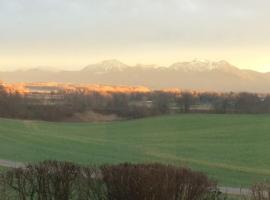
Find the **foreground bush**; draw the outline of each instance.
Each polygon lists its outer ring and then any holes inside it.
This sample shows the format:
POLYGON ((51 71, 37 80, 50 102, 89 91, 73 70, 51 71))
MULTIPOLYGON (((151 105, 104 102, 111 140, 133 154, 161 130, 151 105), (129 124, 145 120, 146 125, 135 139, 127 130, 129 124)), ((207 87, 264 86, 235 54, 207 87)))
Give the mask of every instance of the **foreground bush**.
POLYGON ((100 200, 105 199, 105 193, 104 189, 105 187, 102 180, 95 178, 96 174, 100 173, 96 167, 84 167, 68 162, 47 161, 36 165, 29 165, 24 168, 13 169, 2 175, 2 192, 1 196, 5 197, 6 199, 27 200, 76 200, 100 200))
POLYGON ((188 169, 158 164, 131 164, 109 165, 103 166, 99 168, 91 166, 84 167, 68 162, 47 161, 34 165, 29 165, 23 168, 9 170, 0 176, 0 194, 1 200, 81 200, 211 200, 218 199, 219 195, 215 189, 215 184, 207 178, 204 174, 192 171, 188 169))
POLYGON ((252 186, 251 191, 251 196, 252 200, 270 200, 270 182, 259 182, 261 183, 257 183, 252 186))
POLYGON ((128 164, 122 164, 114 166, 106 166, 102 167, 103 180, 107 186, 108 195, 110 200, 164 200, 196 200, 203 199, 214 185, 204 174, 192 171, 188 169, 171 166, 166 166, 159 164, 140 164, 136 165, 128 164))

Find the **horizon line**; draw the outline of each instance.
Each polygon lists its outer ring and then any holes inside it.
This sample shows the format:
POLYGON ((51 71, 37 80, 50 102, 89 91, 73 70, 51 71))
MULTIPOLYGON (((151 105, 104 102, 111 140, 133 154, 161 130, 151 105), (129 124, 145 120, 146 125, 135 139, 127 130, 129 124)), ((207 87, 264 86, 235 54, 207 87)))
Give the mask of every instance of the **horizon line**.
POLYGON ((128 67, 132 67, 143 66, 153 68, 157 67, 164 68, 168 68, 175 64, 180 63, 202 62, 208 63, 212 63, 225 62, 229 64, 234 67, 238 68, 240 70, 247 70, 265 74, 266 73, 270 73, 270 70, 267 71, 263 70, 257 70, 249 68, 243 68, 233 64, 231 62, 224 59, 215 59, 217 60, 205 59, 195 58, 187 60, 171 62, 173 63, 166 65, 157 64, 153 63, 147 64, 138 62, 134 64, 130 64, 127 62, 123 62, 118 59, 112 58, 114 59, 106 59, 98 61, 93 62, 89 64, 81 65, 77 64, 55 65, 43 65, 21 66, 14 67, 13 69, 9 70, 6 69, 2 70, 1 68, 9 66, 10 68, 13 64, 7 65, 2 65, 0 66, 0 72, 16 72, 20 71, 37 70, 51 71, 55 72, 68 71, 81 71, 87 67, 91 66, 92 65, 96 65, 101 64, 107 62, 117 62, 125 65, 128 67), (74 69, 77 68, 80 67, 79 69, 74 69))

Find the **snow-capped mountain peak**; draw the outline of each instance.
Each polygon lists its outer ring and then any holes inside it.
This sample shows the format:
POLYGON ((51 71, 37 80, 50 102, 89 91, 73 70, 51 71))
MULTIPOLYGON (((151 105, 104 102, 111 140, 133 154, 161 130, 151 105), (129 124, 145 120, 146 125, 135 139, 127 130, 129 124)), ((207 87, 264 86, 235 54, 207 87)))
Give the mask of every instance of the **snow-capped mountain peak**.
POLYGON ((113 70, 117 71, 121 71, 129 66, 127 66, 127 65, 117 60, 106 60, 104 61, 100 63, 99 62, 100 67, 104 69, 106 71, 113 71, 111 70, 115 71, 113 70))
POLYGON ((115 72, 122 71, 128 67, 129 66, 117 60, 106 60, 96 64, 90 65, 84 68, 83 71, 94 71, 98 74, 101 73, 99 74, 110 72, 115 72))
POLYGON ((219 61, 211 61, 204 59, 195 59, 189 62, 179 62, 174 64, 170 66, 171 69, 180 71, 189 72, 201 72, 218 70, 222 70, 227 71, 236 70, 238 69, 226 61, 223 60, 219 61))

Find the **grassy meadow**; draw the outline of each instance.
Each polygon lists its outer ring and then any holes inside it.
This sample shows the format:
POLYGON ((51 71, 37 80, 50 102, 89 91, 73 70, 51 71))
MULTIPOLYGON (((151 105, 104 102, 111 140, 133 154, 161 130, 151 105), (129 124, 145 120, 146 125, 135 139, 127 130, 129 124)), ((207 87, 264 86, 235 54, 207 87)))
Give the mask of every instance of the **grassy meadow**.
POLYGON ((246 186, 254 181, 270 177, 270 115, 225 115, 203 114, 188 114, 186 115, 179 115, 148 118, 136 120, 104 123, 58 123, 14 120, 0 119, 0 159, 29 162, 34 162, 47 159, 68 160, 85 164, 89 163, 96 164, 126 162, 161 162, 187 166, 205 172, 213 178, 219 181, 221 185, 236 186, 246 186))

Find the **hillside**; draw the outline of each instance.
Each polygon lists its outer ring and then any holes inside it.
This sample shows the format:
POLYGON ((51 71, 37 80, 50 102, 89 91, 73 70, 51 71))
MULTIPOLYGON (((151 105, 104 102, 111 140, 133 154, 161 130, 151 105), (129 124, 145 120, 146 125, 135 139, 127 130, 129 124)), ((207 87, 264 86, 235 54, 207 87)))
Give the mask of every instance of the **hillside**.
POLYGON ((175 115, 120 122, 102 123, 52 123, 28 121, 23 121, 0 119, 0 159, 19 161, 35 161, 47 159, 68 160, 84 163, 113 163, 129 161, 130 162, 151 162, 155 161, 185 165, 190 166, 195 169, 206 172, 212 177, 218 180, 223 184, 233 186, 239 186, 249 184, 255 180, 270 177, 269 144, 270 137, 269 133, 270 125, 270 119, 268 115, 175 115))
POLYGON ((168 67, 162 67, 154 65, 143 65, 129 66, 116 60, 108 60, 96 64, 90 65, 78 71, 51 71, 39 68, 22 71, 4 72, 0 72, 0 80, 7 82, 58 82, 79 83, 96 84, 115 85, 138 86, 144 86, 153 89, 175 88, 200 90, 223 91, 232 91, 237 92, 241 91, 269 93, 270 75, 269 73, 264 73, 248 70, 242 70, 225 61, 212 62, 205 60, 196 60, 189 62, 181 62, 175 63, 168 67))

